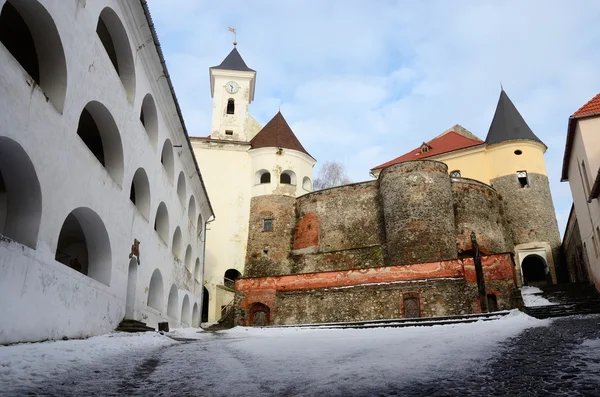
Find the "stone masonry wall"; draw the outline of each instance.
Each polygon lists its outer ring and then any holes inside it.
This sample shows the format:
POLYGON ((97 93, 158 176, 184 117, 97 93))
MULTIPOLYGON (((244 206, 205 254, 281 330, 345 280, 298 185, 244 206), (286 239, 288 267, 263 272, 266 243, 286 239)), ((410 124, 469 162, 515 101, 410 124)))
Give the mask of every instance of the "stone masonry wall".
POLYGON ((460 178, 452 178, 453 201, 456 231, 456 242, 458 254, 472 249, 470 235, 472 230, 476 233, 477 241, 482 252, 488 254, 493 253, 512 252, 513 248, 511 235, 507 231, 504 217, 502 199, 500 195, 491 187, 475 180, 460 178))
POLYGON ((590 278, 589 271, 589 262, 586 250, 583 248, 583 244, 577 220, 576 219, 572 228, 570 237, 567 245, 562 247, 563 249, 564 257, 568 271, 569 282, 589 282, 590 278))
POLYGON ((420 160, 404 162, 387 167, 380 173, 380 193, 385 222, 388 260, 388 265, 452 259, 457 257, 452 191, 450 179, 446 165, 436 161, 420 160))
POLYGON ((295 207, 296 198, 282 195, 266 195, 252 198, 251 203, 246 263, 244 277, 258 277, 276 274, 289 274, 291 270, 291 263, 289 257, 296 220, 295 207), (264 219, 272 219, 272 231, 264 231, 264 219))

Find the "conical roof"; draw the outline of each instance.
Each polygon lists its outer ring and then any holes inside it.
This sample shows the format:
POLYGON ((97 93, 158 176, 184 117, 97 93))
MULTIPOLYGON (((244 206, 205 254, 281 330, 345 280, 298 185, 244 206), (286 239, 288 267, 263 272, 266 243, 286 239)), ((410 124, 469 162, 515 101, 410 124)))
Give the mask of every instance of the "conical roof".
POLYGON ((245 71, 249 71, 254 72, 254 70, 249 68, 244 61, 235 46, 223 61, 222 61, 220 65, 212 67, 211 69, 221 69, 230 70, 245 71))
POLYGON ((290 149, 302 152, 310 156, 310 154, 306 151, 293 132, 284 118, 280 111, 258 132, 258 133, 250 142, 252 149, 268 147, 272 147, 290 149))
POLYGON ((510 140, 531 140, 543 143, 531 130, 504 90, 502 88, 494 116, 485 141, 488 145, 510 140))

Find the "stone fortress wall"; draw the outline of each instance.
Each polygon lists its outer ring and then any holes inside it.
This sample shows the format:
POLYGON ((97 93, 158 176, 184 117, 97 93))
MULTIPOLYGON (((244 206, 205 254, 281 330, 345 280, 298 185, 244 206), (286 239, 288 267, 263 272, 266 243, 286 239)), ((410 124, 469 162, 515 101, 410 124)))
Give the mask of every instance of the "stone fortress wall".
POLYGON ((505 199, 493 188, 480 182, 463 178, 450 178, 445 163, 429 160, 419 160, 395 164, 383 170, 378 180, 342 186, 306 194, 296 199, 280 196, 261 196, 252 199, 247 257, 244 277, 236 283, 236 320, 238 324, 253 325, 253 306, 267 307, 269 324, 284 324, 366 320, 370 319, 404 317, 403 299, 417 298, 421 316, 435 316, 480 312, 472 256, 470 234, 474 230, 482 253, 488 293, 495 295, 500 309, 516 307, 514 292, 517 282, 512 255, 517 242, 507 220, 505 199), (272 219, 272 231, 263 230, 264 219, 272 219))

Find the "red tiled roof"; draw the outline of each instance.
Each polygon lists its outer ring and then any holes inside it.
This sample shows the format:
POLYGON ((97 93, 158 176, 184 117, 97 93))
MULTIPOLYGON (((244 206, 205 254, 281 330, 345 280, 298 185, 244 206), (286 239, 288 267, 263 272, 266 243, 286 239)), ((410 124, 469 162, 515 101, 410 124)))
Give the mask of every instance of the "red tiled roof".
POLYGON ((290 149, 302 152, 310 156, 299 141, 280 112, 278 112, 258 133, 250 142, 253 149, 258 148, 270 147, 290 149))
POLYGON ((421 146, 399 157, 387 162, 373 168, 373 170, 384 168, 391 165, 405 161, 417 160, 434 156, 450 152, 457 150, 480 145, 485 143, 481 140, 468 138, 454 131, 450 131, 426 143, 430 147, 429 152, 421 153, 421 146))
POLYGON ((600 113, 600 93, 599 93, 574 113, 571 117, 581 117, 588 116, 593 114, 600 113))

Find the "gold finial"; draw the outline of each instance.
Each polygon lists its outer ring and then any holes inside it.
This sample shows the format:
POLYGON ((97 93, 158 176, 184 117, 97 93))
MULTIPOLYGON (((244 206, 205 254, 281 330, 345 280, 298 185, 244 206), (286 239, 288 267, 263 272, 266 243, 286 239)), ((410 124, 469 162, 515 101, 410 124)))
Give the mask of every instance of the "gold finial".
POLYGON ((228 30, 233 33, 234 33, 234 38, 233 45, 235 46, 237 45, 236 36, 236 29, 231 27, 228 27, 228 30))

